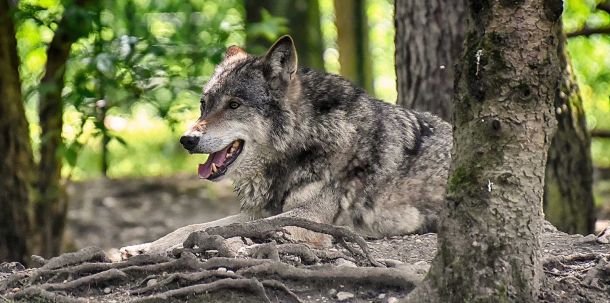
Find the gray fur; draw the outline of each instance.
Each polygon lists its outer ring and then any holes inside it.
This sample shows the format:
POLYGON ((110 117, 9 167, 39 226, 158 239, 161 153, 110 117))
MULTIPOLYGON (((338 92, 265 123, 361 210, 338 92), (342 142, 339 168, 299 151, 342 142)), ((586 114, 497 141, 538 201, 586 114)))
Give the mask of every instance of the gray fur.
POLYGON ((296 55, 291 37, 282 37, 265 56, 258 57, 242 54, 227 57, 204 88, 202 113, 198 123, 205 121, 205 127, 194 127, 185 134, 199 137, 199 144, 189 151, 196 153, 208 153, 221 149, 237 139, 245 140, 243 151, 224 176, 232 179, 241 203, 241 214, 221 222, 213 222, 181 229, 179 238, 175 233, 136 249, 148 251, 168 248, 162 246, 175 245, 191 231, 208 226, 258 219, 279 215, 299 216, 319 222, 346 225, 367 236, 380 237, 430 231, 434 229, 444 195, 452 140, 450 125, 431 114, 415 112, 379 101, 341 77, 304 68, 296 68, 296 55), (230 109, 227 104, 236 99, 242 104, 238 109, 230 109))

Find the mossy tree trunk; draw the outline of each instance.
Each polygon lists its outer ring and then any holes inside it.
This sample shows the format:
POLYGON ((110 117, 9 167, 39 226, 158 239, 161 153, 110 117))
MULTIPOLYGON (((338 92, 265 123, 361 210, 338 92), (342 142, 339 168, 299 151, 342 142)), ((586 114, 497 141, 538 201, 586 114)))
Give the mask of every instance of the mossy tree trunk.
MULTIPOLYGON (((594 199, 592 190, 593 172, 590 147, 591 139, 586 127, 586 121, 581 97, 564 47, 561 53, 561 63, 563 71, 563 79, 560 83, 555 96, 555 111, 558 124, 558 129, 552 141, 547 160, 544 202, 545 217, 560 230, 569 233, 589 234, 594 231, 595 219, 594 199)), ((565 37, 562 35, 562 47, 565 46, 565 37)))
MULTIPOLYGON (((396 65, 398 92, 398 104, 404 107, 433 113, 449 121, 453 106, 452 96, 456 62, 462 49, 467 13, 467 5, 465 0, 395 0, 396 46, 396 65)), ((593 231, 595 220, 592 187, 592 165, 590 153, 590 137, 586 129, 585 117, 576 82, 570 70, 570 65, 566 51, 562 50, 560 57, 564 71, 562 81, 558 83, 555 105, 558 122, 558 129, 553 139, 549 151, 545 185, 544 208, 545 218, 563 232, 587 234, 593 231)), ((561 45, 565 44, 563 36, 561 45)))
POLYGON ((79 38, 89 33, 91 29, 91 16, 87 10, 86 6, 90 6, 93 1, 89 0, 78 0, 73 2, 67 2, 64 13, 51 42, 47 50, 47 61, 45 67, 45 72, 39 87, 39 118, 41 129, 40 159, 37 186, 37 196, 35 208, 35 226, 37 237, 38 253, 46 257, 54 256, 60 253, 67 211, 67 198, 63 193, 61 181, 62 155, 61 151, 62 145, 63 105, 62 92, 64 85, 64 75, 72 44, 79 38))
POLYGON ((371 94, 374 94, 373 79, 373 75, 368 39, 369 30, 366 14, 366 0, 334 0, 337 31, 337 41, 339 52, 340 74, 364 89, 371 94))
POLYGON ((14 8, 9 0, 0 0, 0 263, 4 261, 15 261, 24 262, 30 253, 27 241, 29 232, 28 208, 30 204, 29 191, 32 179, 33 160, 28 126, 23 105, 19 72, 19 61, 14 23, 11 14, 14 8))
POLYGON ((309 67, 320 70, 324 70, 323 51, 323 44, 320 21, 320 12, 318 0, 245 0, 246 26, 246 46, 249 52, 260 53, 265 51, 278 37, 266 37, 256 28, 263 20, 262 10, 268 11, 272 16, 285 18, 287 22, 285 30, 280 31, 277 35, 287 34, 291 35, 299 52, 299 65, 309 67))
POLYGON ((536 302, 543 276, 540 257, 540 234, 543 220, 542 203, 547 153, 556 125, 554 107, 556 87, 561 79, 560 46, 560 30, 561 1, 533 0, 509 1, 497 0, 483 1, 469 0, 469 20, 464 53, 457 69, 454 116, 454 142, 446 205, 442 212, 439 233, 438 253, 425 280, 409 297, 412 302, 536 302))
POLYGON ((450 122, 453 107, 453 86, 455 74, 455 66, 462 50, 467 15, 466 0, 395 0, 395 22, 396 30, 395 41, 396 49, 395 53, 398 95, 397 104, 407 108, 430 112, 450 122))

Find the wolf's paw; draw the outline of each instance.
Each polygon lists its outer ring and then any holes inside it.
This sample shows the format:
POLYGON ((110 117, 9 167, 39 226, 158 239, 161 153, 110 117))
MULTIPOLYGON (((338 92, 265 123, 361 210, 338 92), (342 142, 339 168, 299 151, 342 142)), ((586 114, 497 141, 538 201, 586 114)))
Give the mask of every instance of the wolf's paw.
POLYGON ((124 260, 134 256, 148 253, 150 250, 152 243, 145 243, 143 244, 133 245, 120 248, 119 252, 120 250, 121 259, 124 260))
POLYGON ((137 255, 148 254, 164 254, 172 251, 172 249, 176 248, 181 246, 181 244, 175 245, 171 245, 167 243, 160 243, 156 241, 153 242, 135 245, 120 248, 121 259, 124 260, 137 255))
POLYGON ((290 234, 286 237, 295 242, 304 242, 318 248, 323 248, 332 246, 332 237, 328 235, 311 231, 309 230, 297 227, 288 226, 284 229, 290 234))

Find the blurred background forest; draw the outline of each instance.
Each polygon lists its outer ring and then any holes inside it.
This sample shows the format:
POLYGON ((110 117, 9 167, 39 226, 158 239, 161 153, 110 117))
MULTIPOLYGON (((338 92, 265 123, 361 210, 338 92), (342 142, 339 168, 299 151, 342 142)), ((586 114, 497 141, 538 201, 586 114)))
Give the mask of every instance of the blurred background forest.
MULTIPOLYGON (((243 46, 251 53, 260 54, 280 35, 291 33, 296 40, 300 64, 334 73, 340 73, 362 86, 381 100, 395 104, 398 95, 396 83, 394 1, 388 0, 279 0, 134 0, 98 1, 22 0, 10 8, 17 45, 22 98, 29 127, 34 162, 53 166, 53 159, 45 160, 44 143, 53 138, 42 135, 45 128, 59 139, 55 146, 60 162, 61 186, 75 182, 80 183, 70 191, 70 208, 81 209, 101 177, 103 196, 134 179, 150 180, 154 176, 166 181, 145 181, 146 186, 133 189, 140 192, 164 187, 169 176, 195 191, 209 184, 196 180, 195 171, 204 156, 188 155, 177 141, 189 122, 197 118, 201 88, 223 57, 226 47, 233 44, 243 46), (54 77, 48 76, 53 69, 61 71, 54 77), (60 98, 59 108, 52 102, 60 98), (61 121, 56 120, 58 110, 61 121)), ((610 203, 610 2, 598 0, 565 0, 563 19, 569 57, 578 83, 586 116, 586 129, 592 134, 591 149, 594 177, 594 192, 598 218, 608 218, 603 206, 610 203)), ((114 245, 139 237, 152 238, 169 230, 149 220, 147 228, 115 239, 114 245), (148 228, 159 229, 152 234, 148 228)), ((206 198, 231 200, 228 187, 217 189, 202 189, 206 198)), ((109 229, 87 229, 80 225, 82 233, 102 234, 109 229)), ((94 221, 102 215, 97 207, 84 221, 94 221)), ((147 220, 134 213, 130 223, 132 227, 147 220)), ((178 199, 169 194, 160 199, 171 205, 178 199)), ((119 202, 102 198, 102 208, 119 202)), ((189 222, 177 219, 168 227, 189 222)), ((45 180, 45 170, 33 173, 45 180)), ((53 187, 38 180, 38 188, 53 187)), ((56 194, 67 200, 68 195, 61 190, 56 194)), ((166 207, 152 202, 147 208, 166 207)))

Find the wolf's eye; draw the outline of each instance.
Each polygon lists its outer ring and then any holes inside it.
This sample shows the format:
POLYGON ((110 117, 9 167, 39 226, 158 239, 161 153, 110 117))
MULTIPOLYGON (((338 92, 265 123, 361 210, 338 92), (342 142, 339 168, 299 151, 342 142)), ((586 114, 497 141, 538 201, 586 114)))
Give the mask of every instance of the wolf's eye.
POLYGON ((240 105, 240 103, 236 101, 232 101, 229 103, 229 107, 232 109, 237 109, 240 105))

